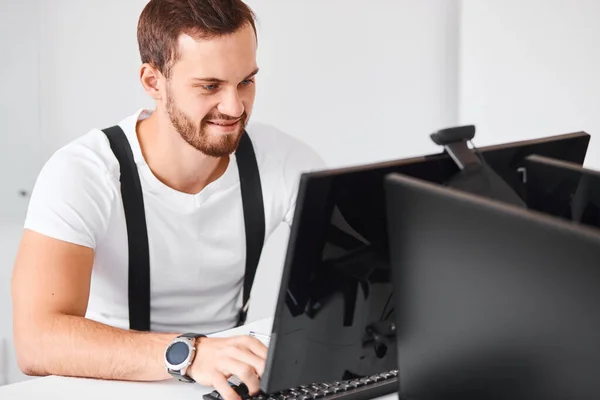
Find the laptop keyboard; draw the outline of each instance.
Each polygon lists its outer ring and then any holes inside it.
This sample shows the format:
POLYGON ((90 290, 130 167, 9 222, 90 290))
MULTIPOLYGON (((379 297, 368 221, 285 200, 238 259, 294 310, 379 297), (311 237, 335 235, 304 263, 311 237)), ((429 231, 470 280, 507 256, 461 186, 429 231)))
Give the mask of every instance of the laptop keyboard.
MULTIPOLYGON (((305 385, 271 394, 260 393, 254 396, 249 395, 246 385, 238 381, 232 384, 232 387, 243 400, 298 400, 321 399, 339 399, 352 400, 369 399, 381 396, 398 391, 398 370, 392 370, 367 377, 349 380, 305 385)), ((216 390, 203 396, 204 400, 221 400, 223 399, 216 390)))

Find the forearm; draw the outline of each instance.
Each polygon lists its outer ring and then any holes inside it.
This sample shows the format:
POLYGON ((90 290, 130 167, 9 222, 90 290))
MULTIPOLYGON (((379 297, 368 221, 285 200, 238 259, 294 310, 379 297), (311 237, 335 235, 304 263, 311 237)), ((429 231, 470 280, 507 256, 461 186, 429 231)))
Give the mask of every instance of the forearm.
POLYGON ((170 378, 164 367, 164 350, 176 334, 167 334, 131 331, 119 329, 77 316, 57 315, 37 321, 35 332, 29 331, 26 338, 20 339, 19 350, 22 355, 21 360, 26 373, 33 375, 55 375, 85 377, 105 379, 150 381, 170 378))

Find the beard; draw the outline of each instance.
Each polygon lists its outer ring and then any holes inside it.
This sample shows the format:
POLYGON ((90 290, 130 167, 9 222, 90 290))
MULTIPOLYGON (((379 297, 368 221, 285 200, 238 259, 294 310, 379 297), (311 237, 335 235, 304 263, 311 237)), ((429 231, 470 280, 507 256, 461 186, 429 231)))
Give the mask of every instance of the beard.
POLYGON ((197 124, 175 105, 171 90, 167 86, 166 93, 166 100, 165 107, 170 120, 173 126, 184 140, 190 145, 207 156, 218 158, 228 156, 237 150, 242 135, 247 123, 247 115, 245 110, 241 117, 232 117, 215 111, 208 114, 197 124), (209 132, 210 120, 231 121, 239 120, 238 127, 234 132, 216 135, 209 132))

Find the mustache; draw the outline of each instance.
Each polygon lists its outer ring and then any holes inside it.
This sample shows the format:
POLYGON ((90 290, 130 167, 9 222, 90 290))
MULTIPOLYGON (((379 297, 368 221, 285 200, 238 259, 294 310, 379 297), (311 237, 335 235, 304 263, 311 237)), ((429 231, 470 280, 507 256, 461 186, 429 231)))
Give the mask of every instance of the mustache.
POLYGON ((245 121, 246 119, 246 112, 244 111, 241 116, 235 117, 218 112, 207 115, 203 120, 203 122, 214 120, 233 121, 238 120, 245 121))

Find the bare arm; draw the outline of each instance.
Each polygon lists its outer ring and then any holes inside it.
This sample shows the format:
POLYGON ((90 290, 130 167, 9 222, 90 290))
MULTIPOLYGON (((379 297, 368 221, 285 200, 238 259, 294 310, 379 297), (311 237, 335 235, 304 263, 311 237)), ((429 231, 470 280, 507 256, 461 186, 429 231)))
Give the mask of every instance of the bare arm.
MULTIPOLYGON (((92 249, 51 238, 29 230, 24 231, 13 272, 12 285, 14 336, 19 367, 27 375, 54 375, 84 377, 104 379, 146 381, 161 380, 171 378, 164 366, 164 352, 168 344, 179 334, 163 334, 131 331, 114 328, 85 318, 89 294, 94 253, 92 249)), ((247 384, 251 393, 256 393, 259 388, 258 377, 263 374, 267 348, 259 341, 249 336, 239 336, 230 338, 203 338, 196 344, 197 354, 189 372, 195 380, 204 385, 216 387, 226 400, 240 399, 228 385, 226 379, 235 374, 247 384)))
POLYGON ((29 375, 60 375, 107 379, 151 381, 169 378, 164 366, 163 356, 165 348, 177 334, 166 334, 139 332, 118 329, 84 318, 88 302, 94 253, 92 249, 51 238, 25 229, 16 259, 11 286, 13 305, 14 337, 20 370, 29 375))

